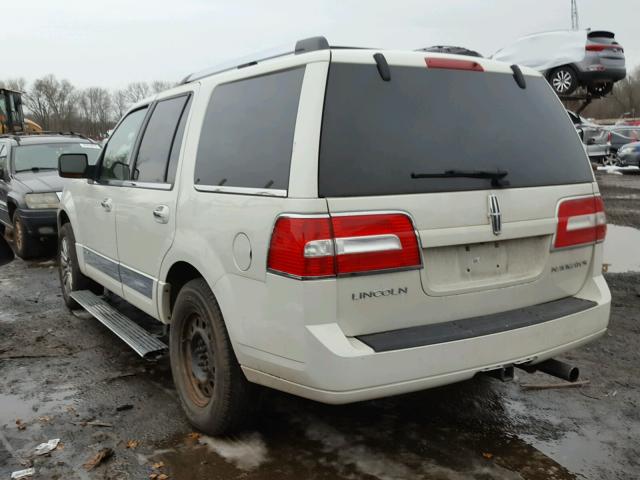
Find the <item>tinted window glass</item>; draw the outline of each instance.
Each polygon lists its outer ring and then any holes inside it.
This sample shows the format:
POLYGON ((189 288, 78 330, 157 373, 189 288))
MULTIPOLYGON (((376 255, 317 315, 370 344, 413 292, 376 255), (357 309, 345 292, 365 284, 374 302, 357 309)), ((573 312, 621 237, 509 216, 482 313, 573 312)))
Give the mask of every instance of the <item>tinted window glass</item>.
POLYGON ((184 108, 172 146, 167 169, 166 181, 169 183, 174 183, 179 155, 181 150, 183 137, 184 137, 185 128, 189 110, 191 103, 191 99, 190 96, 184 108))
POLYGON ((135 142, 140 128, 147 112, 147 107, 130 113, 112 134, 105 148, 100 175, 100 180, 130 180, 129 172, 132 153, 135 142))
POLYGON ((304 68, 290 70, 222 85, 215 88, 205 117, 198 150, 195 174, 195 184, 282 189, 287 189, 294 132, 304 68))
POLYGON ((322 196, 349 196, 417 193, 485 189, 490 188, 490 180, 466 178, 412 178, 411 173, 439 174, 449 170, 507 170, 510 187, 523 187, 588 182, 593 178, 580 140, 564 109, 543 78, 527 77, 527 89, 519 88, 511 75, 392 66, 390 82, 382 81, 375 65, 336 64, 331 65, 326 94, 321 143, 319 171, 319 191, 322 196))
POLYGON ((181 115, 189 96, 184 96, 173 98, 158 102, 153 111, 142 138, 139 149, 132 179, 142 182, 148 182, 161 183, 165 182, 166 171, 172 144, 181 115))

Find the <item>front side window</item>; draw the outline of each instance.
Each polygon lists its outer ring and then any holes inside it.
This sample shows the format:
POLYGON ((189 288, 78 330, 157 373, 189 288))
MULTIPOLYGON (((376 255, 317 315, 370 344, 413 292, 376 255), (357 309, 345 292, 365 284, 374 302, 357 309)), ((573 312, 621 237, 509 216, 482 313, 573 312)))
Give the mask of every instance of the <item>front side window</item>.
POLYGON ((105 148, 99 179, 102 181, 115 180, 130 180, 130 164, 133 151, 137 136, 147 112, 148 107, 144 107, 129 114, 120 124, 111 136, 105 148))
POLYGON ((26 171, 36 172, 46 170, 57 170, 58 166, 58 160, 60 155, 70 153, 83 153, 87 155, 89 165, 95 165, 101 150, 97 144, 89 143, 84 143, 72 142, 66 143, 59 142, 54 143, 31 145, 21 145, 14 147, 13 160, 13 165, 15 173, 28 172, 26 171))
POLYGON ((196 162, 194 183, 198 185, 287 190, 296 119, 304 71, 302 67, 217 86, 211 98, 202 128, 196 162))
POLYGON ((146 128, 139 149, 132 179, 140 182, 165 183, 167 175, 167 166, 174 141, 182 141, 177 139, 176 131, 189 96, 184 95, 179 97, 169 99, 158 102, 154 109, 146 128))

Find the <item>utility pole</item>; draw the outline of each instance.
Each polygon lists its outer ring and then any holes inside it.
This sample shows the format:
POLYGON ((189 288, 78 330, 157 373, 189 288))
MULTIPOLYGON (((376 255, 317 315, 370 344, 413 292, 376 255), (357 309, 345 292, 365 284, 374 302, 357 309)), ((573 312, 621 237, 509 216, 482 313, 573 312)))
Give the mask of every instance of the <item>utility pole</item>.
POLYGON ((571 0, 571 10, 572 26, 572 30, 576 31, 579 30, 579 20, 578 11, 577 0, 571 0))

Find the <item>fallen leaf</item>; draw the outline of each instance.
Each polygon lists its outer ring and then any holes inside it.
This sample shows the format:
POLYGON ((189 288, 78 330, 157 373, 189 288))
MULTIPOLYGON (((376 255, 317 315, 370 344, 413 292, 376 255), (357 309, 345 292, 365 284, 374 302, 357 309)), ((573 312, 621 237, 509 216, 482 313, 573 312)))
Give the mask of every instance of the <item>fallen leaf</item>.
POLYGON ((49 423, 51 421, 51 417, 49 416, 42 416, 38 418, 38 421, 42 423, 49 423))
POLYGON ((113 450, 110 448, 103 448, 95 455, 82 466, 88 471, 89 471, 95 468, 110 458, 113 454, 113 450))
POLYGON ((126 448, 129 449, 135 449, 139 446, 140 442, 141 441, 135 440, 128 440, 126 444, 126 448))
POLYGON ((482 455, 484 458, 489 460, 493 458, 493 453, 485 452, 483 452, 482 455))
POLYGON ((188 434, 188 438, 194 440, 199 440, 201 437, 202 436, 201 433, 197 432, 192 432, 188 434))
POLYGON ((21 419, 16 419, 15 423, 19 431, 20 430, 25 430, 27 426, 21 419))
POLYGON ((158 479, 158 475, 157 473, 153 473, 149 475, 149 479, 152 480, 156 480, 158 479))
POLYGON ((160 469, 164 467, 164 462, 160 461, 161 462, 157 462, 153 464, 152 463, 152 468, 158 470, 156 469, 160 469))
POLYGON ((169 476, 163 473, 158 476, 158 480, 168 480, 169 476))

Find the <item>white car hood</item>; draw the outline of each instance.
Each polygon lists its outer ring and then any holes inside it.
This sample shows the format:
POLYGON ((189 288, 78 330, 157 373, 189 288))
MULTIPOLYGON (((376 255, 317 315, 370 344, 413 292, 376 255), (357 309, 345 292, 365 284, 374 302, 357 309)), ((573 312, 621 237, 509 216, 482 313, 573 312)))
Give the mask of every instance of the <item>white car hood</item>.
POLYGON ((546 32, 534 34, 521 38, 511 45, 504 48, 495 53, 492 58, 496 60, 529 67, 539 71, 544 72, 558 66, 582 61, 586 55, 585 47, 587 43, 587 30, 571 31, 558 31, 546 32))

